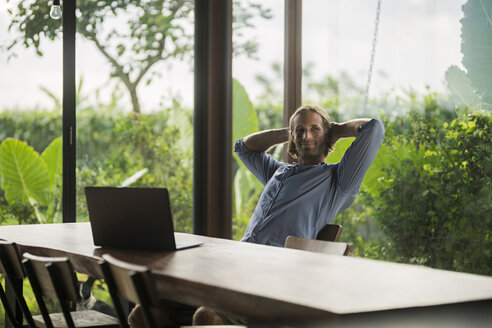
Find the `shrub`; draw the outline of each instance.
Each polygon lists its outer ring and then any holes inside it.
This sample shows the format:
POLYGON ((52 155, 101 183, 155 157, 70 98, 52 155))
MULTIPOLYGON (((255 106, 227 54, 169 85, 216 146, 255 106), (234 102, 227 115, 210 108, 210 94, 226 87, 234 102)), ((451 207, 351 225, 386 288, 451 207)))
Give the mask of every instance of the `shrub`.
MULTIPOLYGON (((192 112, 181 108, 178 103, 172 108, 148 114, 127 114, 113 110, 105 110, 99 111, 89 108, 78 113, 77 126, 77 220, 82 221, 87 220, 87 213, 83 188, 88 185, 105 185, 120 186, 139 170, 146 173, 131 183, 132 186, 144 186, 167 187, 170 191, 172 207, 176 230, 191 232, 192 204, 191 194, 192 182, 192 131, 191 120, 192 112)), ((58 112, 18 111, 0 112, 0 127, 5 127, 0 136, 0 142, 10 136, 21 140, 34 148, 34 153, 41 153, 49 143, 61 134, 61 116, 58 112)), ((4 190, 0 189, 0 221, 19 224, 36 222, 35 211, 31 205, 18 202, 6 202, 4 190)), ((50 223, 54 217, 61 216, 61 208, 45 208, 38 206, 50 223)), ((60 198, 61 182, 59 180, 53 194, 60 198)), ((56 202, 51 198, 50 204, 56 202)), ((61 146, 59 150, 61 156, 61 146)), ((61 165, 59 169, 61 175, 61 165)))
POLYGON ((492 274, 492 204, 491 199, 492 151, 492 133, 491 129, 492 117, 490 112, 469 112, 449 122, 434 120, 412 113, 408 116, 409 128, 405 135, 391 135, 394 125, 387 125, 390 135, 386 139, 375 164, 380 173, 379 183, 365 201, 373 204, 373 217, 380 223, 382 230, 390 241, 393 259, 424 264, 439 268, 486 274, 492 274))

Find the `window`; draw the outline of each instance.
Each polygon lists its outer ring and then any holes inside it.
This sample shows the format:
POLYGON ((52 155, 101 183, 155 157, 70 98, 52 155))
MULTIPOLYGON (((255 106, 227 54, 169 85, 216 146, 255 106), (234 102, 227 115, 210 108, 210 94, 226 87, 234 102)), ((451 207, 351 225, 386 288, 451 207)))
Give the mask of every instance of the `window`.
MULTIPOLYGON (((385 141, 366 177, 356 202, 334 219, 345 227, 341 239, 354 243, 355 255, 422 264, 446 269, 491 274, 490 203, 490 118, 492 50, 489 29, 476 28, 489 25, 492 9, 487 1, 455 0, 382 2, 376 39, 375 34, 378 0, 304 0, 302 12, 303 104, 316 103, 327 109, 332 119, 339 122, 358 117, 378 117, 384 121, 386 129, 385 141), (367 100, 365 94, 370 68, 372 72, 367 100), (370 64, 375 43, 374 62, 370 64)), ((76 70, 77 130, 76 179, 78 221, 87 220, 83 186, 95 185, 169 187, 177 231, 191 231, 193 162, 193 49, 194 13, 191 3, 181 3, 173 17, 168 1, 146 1, 143 7, 79 0, 77 4, 76 70)), ((0 223, 61 222, 61 145, 62 51, 60 22, 48 17, 50 2, 10 0, 0 12, 0 86, 2 93, 0 100, 0 223), (22 146, 38 164, 32 191, 16 187, 6 163, 22 146)), ((234 110, 233 135, 235 140, 257 130, 282 127, 283 120, 284 1, 270 0, 257 5, 240 0, 234 2, 233 106, 234 110)), ((234 239, 240 239, 263 188, 239 162, 234 161, 234 239)), ((353 140, 339 141, 328 161, 338 161, 353 140)), ((281 149, 277 148, 271 154, 280 159, 281 149)))
MULTIPOLYGON (((356 202, 336 217, 334 222, 345 226, 340 239, 354 243, 356 255, 389 260, 423 264, 444 269, 491 274, 490 242, 491 220, 487 209, 490 199, 490 166, 486 163, 490 155, 490 123, 490 85, 492 78, 489 71, 491 50, 490 36, 489 21, 492 8, 479 1, 382 1, 377 36, 374 40, 378 1, 328 1, 306 0, 303 4, 303 102, 319 103, 326 108, 334 121, 343 121, 358 117, 379 117, 385 122, 386 137, 376 159, 367 174, 356 202), (376 46, 371 82, 366 107, 364 98, 370 67, 373 39, 376 46)), ((353 140, 342 140, 327 161, 337 162, 353 140)))
POLYGON ((48 15, 49 11, 48 5, 37 10, 29 4, 18 1, 9 1, 0 11, 0 87, 1 92, 0 103, 0 156, 2 160, 0 166, 0 224, 16 224, 61 222, 61 181, 62 150, 61 135, 62 51, 61 32, 57 30, 62 22, 51 20, 48 15), (14 19, 19 13, 28 17, 23 24, 14 19), (42 34, 55 37, 55 41, 47 41, 42 34), (40 26, 39 22, 48 22, 40 26), (28 45, 26 49, 24 42, 28 45))
POLYGON ((169 189, 176 231, 192 232, 192 221, 193 131, 192 127, 193 103, 193 7, 189 2, 178 3, 163 1, 146 2, 140 7, 132 4, 114 8, 112 3, 99 7, 92 1, 80 0, 77 9, 77 122, 77 220, 88 220, 83 188, 89 185, 110 186, 164 187, 169 189))

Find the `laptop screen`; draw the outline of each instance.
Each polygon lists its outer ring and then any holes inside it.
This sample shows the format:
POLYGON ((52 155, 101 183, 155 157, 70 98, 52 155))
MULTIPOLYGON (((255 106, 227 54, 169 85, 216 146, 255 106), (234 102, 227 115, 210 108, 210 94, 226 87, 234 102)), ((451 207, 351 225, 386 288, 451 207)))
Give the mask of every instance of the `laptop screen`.
POLYGON ((173 225, 168 190, 164 188, 128 188, 106 187, 86 187, 85 191, 94 242, 95 245, 110 248, 140 250, 176 250, 173 225))

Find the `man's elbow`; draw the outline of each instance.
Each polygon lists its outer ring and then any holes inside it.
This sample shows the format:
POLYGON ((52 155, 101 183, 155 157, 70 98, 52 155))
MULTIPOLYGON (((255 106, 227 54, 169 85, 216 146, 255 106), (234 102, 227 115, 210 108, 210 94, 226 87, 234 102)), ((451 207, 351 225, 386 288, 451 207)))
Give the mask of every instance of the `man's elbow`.
POLYGON ((377 133, 382 137, 380 138, 384 138, 385 130, 384 124, 383 123, 380 119, 376 118, 374 119, 375 123, 374 122, 377 133))
POLYGON ((380 147, 384 138, 385 130, 383 122, 380 119, 376 118, 371 119, 371 120, 361 127, 364 131, 364 133, 368 138, 369 139, 366 139, 372 143, 376 143, 378 148, 380 147))

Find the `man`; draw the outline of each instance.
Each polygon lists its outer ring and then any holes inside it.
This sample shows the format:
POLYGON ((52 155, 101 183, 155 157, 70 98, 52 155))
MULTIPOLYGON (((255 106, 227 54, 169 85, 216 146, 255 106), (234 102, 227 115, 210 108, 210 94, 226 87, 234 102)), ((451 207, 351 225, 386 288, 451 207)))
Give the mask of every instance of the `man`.
POLYGON ((245 241, 283 247, 288 235, 315 239, 319 231, 334 218, 337 213, 351 205, 359 191, 364 176, 375 157, 383 139, 384 129, 380 120, 358 119, 339 124, 331 121, 324 110, 316 106, 302 106, 290 117, 289 128, 259 132, 246 137, 236 142, 235 151, 240 159, 265 187, 242 240, 245 241), (347 137, 357 137, 344 155, 341 161, 335 164, 325 164, 326 157, 338 140, 347 137), (289 154, 297 161, 292 164, 278 162, 264 152, 271 147, 288 141, 289 154))
MULTIPOLYGON (((245 165, 265 187, 243 237, 242 241, 283 247, 288 235, 315 239, 320 230, 334 218, 337 213, 349 207, 357 196, 365 174, 373 161, 381 145, 384 135, 383 123, 377 119, 356 119, 341 123, 331 122, 326 112, 320 106, 301 106, 290 118, 288 128, 263 131, 245 137, 235 142, 235 152, 245 165), (326 164, 325 159, 339 138, 356 137, 338 164, 326 164), (266 153, 269 148, 287 142, 289 154, 298 161, 291 164, 279 162, 266 153)), ((229 323, 227 317, 220 315, 205 307, 200 307, 195 314, 195 324, 214 324, 229 323)))

